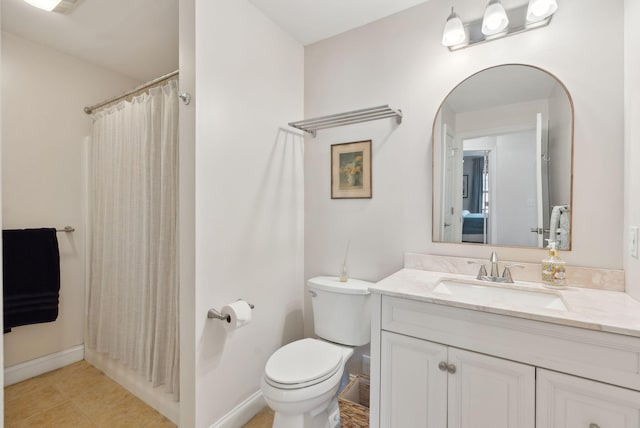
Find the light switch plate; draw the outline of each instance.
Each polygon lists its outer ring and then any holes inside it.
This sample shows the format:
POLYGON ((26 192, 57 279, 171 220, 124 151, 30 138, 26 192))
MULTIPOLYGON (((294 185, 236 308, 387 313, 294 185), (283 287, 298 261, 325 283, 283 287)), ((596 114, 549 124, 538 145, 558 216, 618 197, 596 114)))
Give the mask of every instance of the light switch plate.
POLYGON ((631 256, 637 258, 638 258, 638 249, 639 231, 639 227, 637 226, 633 226, 630 228, 629 245, 629 251, 631 256))

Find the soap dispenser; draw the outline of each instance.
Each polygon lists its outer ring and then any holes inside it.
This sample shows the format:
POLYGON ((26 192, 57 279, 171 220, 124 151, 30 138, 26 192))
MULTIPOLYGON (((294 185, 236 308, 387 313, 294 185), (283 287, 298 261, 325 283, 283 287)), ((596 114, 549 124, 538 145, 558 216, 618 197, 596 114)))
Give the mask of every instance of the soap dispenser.
POLYGON ((546 285, 552 288, 562 288, 566 287, 565 269, 566 263, 558 256, 558 252, 556 248, 557 244, 555 241, 549 240, 549 252, 547 258, 542 260, 542 282, 546 285))

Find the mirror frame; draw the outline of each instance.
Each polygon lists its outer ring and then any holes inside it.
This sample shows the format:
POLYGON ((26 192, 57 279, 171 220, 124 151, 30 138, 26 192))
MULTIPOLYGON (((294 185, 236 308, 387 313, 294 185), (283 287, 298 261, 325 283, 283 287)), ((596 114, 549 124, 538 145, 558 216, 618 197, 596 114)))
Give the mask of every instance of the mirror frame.
POLYGON ((440 103, 433 120, 431 136, 432 150, 431 149, 432 165, 432 186, 431 226, 432 229, 431 238, 432 243, 480 246, 488 246, 510 248, 541 249, 537 247, 518 246, 502 244, 490 244, 467 242, 453 242, 438 240, 435 239, 435 212, 436 206, 434 186, 436 182, 435 153, 435 135, 436 121, 444 105, 451 94, 459 87, 468 80, 483 72, 496 68, 507 66, 520 66, 529 67, 540 71, 546 74, 555 80, 563 89, 568 99, 571 112, 571 122, 570 127, 571 135, 570 142, 571 146, 570 167, 570 192, 569 203, 571 208, 570 225, 570 240, 568 249, 558 250, 561 251, 572 251, 574 238, 574 180, 575 132, 575 109, 572 96, 566 85, 554 74, 541 67, 529 64, 519 63, 505 63, 492 66, 479 70, 468 76, 459 82, 451 89, 440 103))

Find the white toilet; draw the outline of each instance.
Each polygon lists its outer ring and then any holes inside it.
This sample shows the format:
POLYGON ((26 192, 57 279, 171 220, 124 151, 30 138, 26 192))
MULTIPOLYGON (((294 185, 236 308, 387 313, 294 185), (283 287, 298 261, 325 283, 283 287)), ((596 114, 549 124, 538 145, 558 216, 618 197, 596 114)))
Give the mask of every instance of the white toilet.
POLYGON ((308 280, 309 291, 312 296, 315 332, 322 340, 307 338, 290 343, 277 350, 267 361, 261 387, 266 402, 275 413, 273 428, 331 428, 337 426, 337 393, 347 360, 353 355, 353 347, 365 345, 370 342, 370 324, 371 308, 369 287, 372 283, 353 279, 343 283, 336 277, 316 277, 308 280))

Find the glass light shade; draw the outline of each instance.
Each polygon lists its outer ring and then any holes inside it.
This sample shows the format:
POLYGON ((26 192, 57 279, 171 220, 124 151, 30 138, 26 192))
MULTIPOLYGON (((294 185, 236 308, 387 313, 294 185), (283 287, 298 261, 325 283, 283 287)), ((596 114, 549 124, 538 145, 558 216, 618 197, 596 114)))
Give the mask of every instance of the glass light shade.
POLYGON ((530 0, 528 5, 526 18, 527 22, 536 22, 544 19, 554 14, 558 7, 556 0, 530 0))
POLYGON ((27 3, 35 7, 48 11, 53 11, 58 5, 63 0, 23 0, 27 3))
POLYGON ((483 34, 489 36, 503 32, 507 28, 509 21, 506 12, 500 1, 501 0, 491 0, 486 7, 482 23, 482 28, 481 30, 483 34))
POLYGON ((458 45, 463 43, 467 41, 467 34, 462 21, 457 14, 453 13, 453 7, 451 13, 448 18, 444 28, 442 40, 442 44, 447 47, 458 45))

